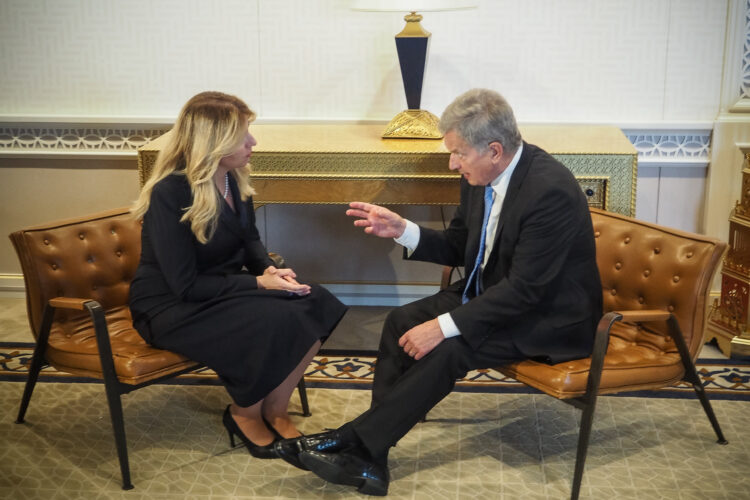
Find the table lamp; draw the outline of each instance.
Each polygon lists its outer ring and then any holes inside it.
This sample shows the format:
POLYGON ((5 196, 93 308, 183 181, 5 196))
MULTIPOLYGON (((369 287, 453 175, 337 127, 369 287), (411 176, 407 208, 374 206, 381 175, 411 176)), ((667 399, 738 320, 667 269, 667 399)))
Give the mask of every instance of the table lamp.
POLYGON ((383 132, 383 138, 413 138, 438 139, 442 137, 437 126, 439 118, 426 110, 420 109, 421 96, 429 42, 431 34, 422 28, 420 22, 423 17, 416 12, 466 9, 476 7, 477 1, 464 0, 351 0, 351 8, 355 10, 371 11, 408 12, 405 18, 406 24, 403 30, 395 36, 396 45, 408 108, 394 117, 383 132))

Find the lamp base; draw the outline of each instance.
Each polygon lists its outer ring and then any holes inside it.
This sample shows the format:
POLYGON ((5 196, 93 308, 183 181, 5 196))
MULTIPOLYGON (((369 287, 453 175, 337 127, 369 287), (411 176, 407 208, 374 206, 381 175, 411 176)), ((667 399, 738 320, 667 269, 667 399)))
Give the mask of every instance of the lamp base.
POLYGON ((388 125, 382 135, 383 138, 399 138, 422 139, 441 139, 442 135, 438 129, 439 118, 428 111, 419 109, 408 109, 395 116, 388 125))

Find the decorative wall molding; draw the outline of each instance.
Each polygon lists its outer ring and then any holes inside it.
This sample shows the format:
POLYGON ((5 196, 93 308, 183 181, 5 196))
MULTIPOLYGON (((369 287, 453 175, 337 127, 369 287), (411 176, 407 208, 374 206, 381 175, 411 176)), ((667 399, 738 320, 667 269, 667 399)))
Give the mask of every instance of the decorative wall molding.
MULTIPOLYGON (((170 125, 145 127, 141 126, 133 127, 126 124, 113 124, 107 127, 79 126, 55 126, 58 124, 20 125, 0 122, 0 156, 47 156, 51 154, 127 153, 129 157, 135 154, 138 148, 157 138, 170 128, 170 125)), ((710 155, 710 129, 698 130, 686 130, 682 128, 663 128, 656 126, 634 129, 623 128, 624 133, 637 150, 639 164, 650 166, 695 167, 708 165, 710 155)))
POLYGON ((135 129, 123 127, 94 128, 86 127, 64 127, 0 126, 0 153, 28 153, 32 155, 54 152, 69 152, 73 153, 88 152, 136 152, 138 148, 163 134, 166 128, 139 128, 135 129))
POLYGON ((625 130, 626 137, 637 148, 639 165, 646 166, 707 166, 710 160, 710 148, 711 130, 686 132, 662 130, 656 131, 631 131, 625 130))
POLYGON ((722 109, 734 113, 745 114, 750 113, 750 0, 730 0, 725 45, 724 64, 725 68, 722 95, 722 109))

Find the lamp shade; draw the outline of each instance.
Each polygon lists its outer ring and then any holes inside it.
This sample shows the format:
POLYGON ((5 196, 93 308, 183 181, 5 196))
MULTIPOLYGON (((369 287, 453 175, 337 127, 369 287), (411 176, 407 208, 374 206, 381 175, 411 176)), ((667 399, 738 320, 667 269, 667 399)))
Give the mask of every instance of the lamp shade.
POLYGON ((454 10, 467 9, 476 7, 478 2, 475 0, 352 0, 350 5, 353 10, 374 11, 416 12, 454 10))

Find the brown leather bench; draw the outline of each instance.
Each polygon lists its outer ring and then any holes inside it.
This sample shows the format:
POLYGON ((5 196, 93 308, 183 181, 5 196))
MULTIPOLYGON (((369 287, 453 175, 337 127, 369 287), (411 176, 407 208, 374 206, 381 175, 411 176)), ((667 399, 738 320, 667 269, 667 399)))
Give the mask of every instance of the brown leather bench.
MULTIPOLYGON (((721 444, 727 444, 693 364, 703 344, 707 300, 712 281, 727 245, 715 239, 640 221, 621 215, 591 208, 604 303, 604 315, 597 328, 594 350, 591 357, 552 365, 529 360, 498 367, 499 372, 583 410, 571 498, 578 498, 597 396, 627 391, 662 388, 684 380, 692 385, 721 444)), ((443 288, 450 281, 450 269, 444 269, 443 288)))
MULTIPOLYGON (((37 343, 17 420, 22 423, 41 368, 47 363, 60 371, 80 376, 96 378, 104 381, 120 464, 124 490, 132 488, 128 460, 122 408, 120 396, 139 388, 200 368, 199 364, 176 353, 155 348, 147 344, 134 329, 128 304, 129 286, 139 262, 141 238, 141 223, 130 216, 127 209, 123 208, 69 220, 60 221, 24 229, 10 235, 22 267, 26 289, 27 311, 32 333, 37 343)), ((298 386, 304 415, 310 415, 303 379, 298 386)))

